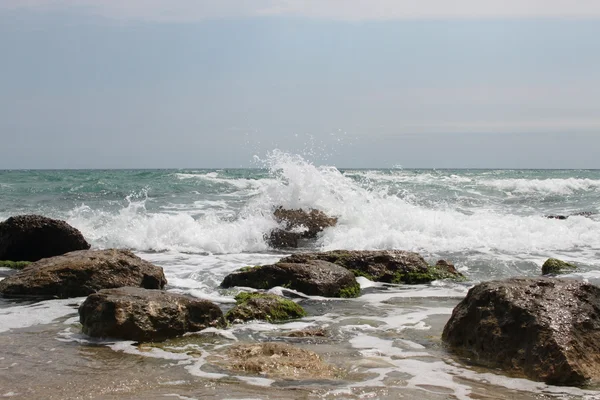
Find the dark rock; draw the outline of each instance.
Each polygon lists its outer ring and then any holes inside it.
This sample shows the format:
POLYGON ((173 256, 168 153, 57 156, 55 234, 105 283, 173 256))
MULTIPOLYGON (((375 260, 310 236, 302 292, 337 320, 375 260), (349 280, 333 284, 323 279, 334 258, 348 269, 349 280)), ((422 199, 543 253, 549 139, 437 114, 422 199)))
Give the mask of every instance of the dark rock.
POLYGON ((451 275, 461 275, 456 269, 454 265, 454 264, 445 260, 438 260, 436 263, 435 267, 440 271, 447 273, 451 275))
POLYGON ((594 212, 584 211, 582 212, 577 212, 572 214, 572 216, 576 216, 591 217, 593 215, 598 214, 594 212))
POLYGON ((238 304, 226 313, 225 318, 231 322, 243 322, 253 320, 264 320, 272 322, 282 321, 304 317, 306 313, 302 307, 293 301, 280 296, 264 293, 252 293, 245 292, 238 294, 235 298, 238 304))
POLYGON ((89 249, 90 246, 79 231, 63 221, 36 215, 22 215, 9 218, 0 224, 0 260, 23 261, 35 261, 45 258, 64 254, 72 251, 89 249))
POLYGON ((152 290, 130 287, 123 287, 114 289, 105 289, 90 295, 79 308, 80 321, 82 325, 83 333, 93 337, 126 339, 144 342, 149 341, 160 341, 189 332, 199 331, 208 327, 224 327, 225 323, 222 312, 218 306, 209 301, 197 299, 192 297, 158 290, 152 290))
POLYGON ((413 284, 426 283, 441 279, 454 279, 463 280, 464 276, 455 270, 453 265, 441 260, 434 266, 429 266, 425 260, 417 253, 399 250, 360 251, 356 250, 338 250, 334 251, 294 254, 281 260, 280 262, 291 263, 305 263, 312 260, 321 260, 337 264, 351 271, 357 276, 363 276, 373 281, 392 283, 402 283, 413 284))
POLYGON ((546 215, 545 217, 550 219, 554 219, 565 220, 571 216, 581 216, 589 218, 593 215, 598 214, 594 212, 585 211, 581 212, 577 212, 570 215, 546 215))
POLYGON ((301 233, 294 232, 290 232, 280 229, 276 229, 272 231, 267 239, 269 245, 274 248, 297 248, 302 237, 301 233))
POLYGON ((87 250, 72 252, 63 255, 40 260, 27 266, 22 270, 0 282, 0 293, 5 296, 21 296, 52 297, 64 298, 85 296, 101 289, 133 286, 151 289, 162 289, 167 282, 162 268, 154 265, 136 256, 131 251, 123 250, 107 249, 109 250, 87 250))
POLYGON ((231 370, 260 375, 271 378, 294 379, 329 379, 334 378, 340 373, 337 369, 323 362, 320 356, 313 352, 283 343, 268 343, 235 344, 225 351, 225 358, 221 357, 215 359, 214 361, 231 370))
POLYGON ((554 278, 514 278, 506 280, 483 283, 471 289, 464 300, 456 307, 444 329, 442 338, 452 351, 470 358, 474 361, 494 368, 499 367, 511 373, 550 384, 565 385, 582 385, 600 380, 600 288, 580 281, 554 278))
POLYGON ((360 288, 353 274, 349 271, 337 265, 322 260, 312 260, 305 263, 290 263, 280 262, 276 264, 270 265, 243 268, 226 276, 221 285, 225 288, 237 286, 248 287, 259 289, 268 289, 279 286, 299 291, 305 294, 329 297, 357 297, 360 293, 360 288))
POLYGON ((568 216, 562 215, 546 215, 545 217, 549 219, 567 220, 568 216))
POLYGON ((327 227, 335 226, 337 222, 337 218, 328 216, 321 211, 314 209, 307 211, 300 209, 293 209, 291 210, 280 207, 275 210, 273 214, 277 222, 283 225, 283 229, 276 229, 271 232, 267 238, 268 243, 274 248, 298 247, 299 239, 313 239, 327 227))
POLYGON ((546 260, 542 267, 542 274, 545 275, 554 274, 552 275, 565 274, 573 272, 578 268, 574 265, 554 258, 550 258, 546 260))

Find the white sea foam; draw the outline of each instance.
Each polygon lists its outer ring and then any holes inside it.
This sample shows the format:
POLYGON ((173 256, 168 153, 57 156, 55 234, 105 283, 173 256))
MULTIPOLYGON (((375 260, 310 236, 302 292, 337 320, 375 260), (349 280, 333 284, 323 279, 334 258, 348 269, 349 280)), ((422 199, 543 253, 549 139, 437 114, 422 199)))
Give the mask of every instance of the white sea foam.
MULTIPOLYGON (((271 171, 271 178, 259 180, 220 178, 217 172, 198 174, 202 179, 223 180, 239 187, 242 194, 234 198, 226 197, 214 200, 197 215, 198 206, 189 209, 173 208, 164 213, 146 210, 146 199, 129 202, 128 206, 115 213, 83 206, 73 210, 67 219, 98 247, 126 247, 141 251, 172 251, 221 254, 226 253, 258 252, 269 250, 264 235, 278 225, 271 213, 276 206, 291 208, 316 208, 338 217, 337 227, 325 229, 316 244, 324 250, 341 249, 403 249, 426 253, 465 252, 502 256, 558 256, 570 254, 570 260, 591 264, 598 262, 596 255, 600 249, 600 220, 587 218, 570 218, 564 221, 545 219, 541 210, 525 215, 508 211, 491 201, 465 211, 464 207, 452 204, 451 198, 439 200, 439 206, 425 206, 407 196, 400 197, 390 193, 387 184, 365 185, 331 167, 313 165, 299 156, 275 151, 261 162, 271 171)), ((600 181, 585 179, 522 180, 518 179, 489 180, 479 177, 476 185, 487 185, 507 190, 535 190, 553 193, 600 188, 600 181)), ((474 178, 453 175, 438 177, 433 174, 422 174, 412 178, 407 171, 395 171, 390 176, 375 172, 358 172, 374 179, 404 179, 447 180, 457 184, 474 178)))
POLYGON ((600 180, 569 178, 564 179, 496 179, 487 181, 483 180, 480 184, 498 189, 506 192, 513 193, 528 194, 535 193, 557 195, 567 195, 572 194, 578 191, 600 191, 600 180))
POLYGON ((43 301, 26 305, 16 305, 4 308, 0 308, 0 332, 7 331, 13 329, 24 328, 36 325, 51 323, 57 319, 73 314, 77 312, 76 306, 83 301, 83 298, 76 299, 54 300, 43 301))

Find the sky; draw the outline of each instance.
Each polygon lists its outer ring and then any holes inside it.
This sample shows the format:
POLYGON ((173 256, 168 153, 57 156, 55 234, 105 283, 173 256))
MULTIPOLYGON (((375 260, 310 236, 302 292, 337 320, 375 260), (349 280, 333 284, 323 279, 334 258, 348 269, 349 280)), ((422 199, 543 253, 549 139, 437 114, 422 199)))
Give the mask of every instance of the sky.
POLYGON ((316 163, 347 167, 466 168, 600 168, 600 1, 594 0, 285 0, 1 0, 0 5, 0 169, 71 168, 207 168, 255 166, 254 157, 278 149, 301 155, 316 163))

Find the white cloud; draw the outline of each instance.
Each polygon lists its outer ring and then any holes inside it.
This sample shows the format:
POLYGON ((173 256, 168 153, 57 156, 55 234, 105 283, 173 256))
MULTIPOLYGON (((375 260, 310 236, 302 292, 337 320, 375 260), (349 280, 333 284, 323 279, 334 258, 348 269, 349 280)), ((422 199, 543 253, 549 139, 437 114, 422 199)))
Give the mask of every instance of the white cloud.
POLYGON ((293 16, 356 21, 369 20, 441 19, 462 18, 467 19, 496 18, 600 18, 600 0, 408 0, 1 0, 0 8, 49 10, 78 9, 84 12, 119 19, 136 19, 160 21, 188 21, 226 17, 278 16, 293 16))

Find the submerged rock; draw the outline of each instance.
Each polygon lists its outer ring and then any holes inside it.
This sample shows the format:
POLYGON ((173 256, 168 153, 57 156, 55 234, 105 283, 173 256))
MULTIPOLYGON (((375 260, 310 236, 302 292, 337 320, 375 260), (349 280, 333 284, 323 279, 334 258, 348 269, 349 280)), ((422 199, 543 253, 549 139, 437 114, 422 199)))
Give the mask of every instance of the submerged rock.
POLYGON ((320 337, 328 337, 328 331, 323 328, 306 328, 304 329, 290 332, 284 335, 293 338, 299 338, 320 337))
POLYGON ((534 380, 559 385, 583 385, 591 381, 600 381, 600 288, 580 281, 554 278, 513 278, 505 280, 482 283, 471 289, 464 300, 456 307, 444 329, 442 338, 452 351, 469 357, 474 361, 494 368, 499 367, 513 374, 522 375, 534 380))
POLYGON ((545 261, 542 267, 542 274, 544 275, 555 274, 553 275, 564 274, 573 272, 578 268, 574 265, 558 259, 550 258, 545 261))
POLYGON ((570 215, 545 215, 546 218, 551 219, 565 220, 569 218, 569 216, 581 216, 589 218, 591 216, 596 214, 597 213, 586 211, 582 211, 584 212, 577 212, 570 215))
POLYGON ((267 240, 271 246, 277 248, 298 247, 299 240, 316 238, 319 233, 328 227, 335 226, 337 222, 337 218, 328 216, 321 211, 314 209, 307 211, 300 209, 285 209, 280 207, 275 210, 273 214, 277 222, 283 225, 283 229, 275 229, 268 236, 267 240))
POLYGON ((257 374, 271 378, 294 379, 333 379, 340 373, 336 368, 323 362, 320 356, 313 352, 283 343, 268 343, 237 344, 230 347, 226 352, 226 358, 220 361, 227 369, 253 374, 257 374))
POLYGON ((379 250, 375 251, 343 250, 295 254, 279 261, 285 263, 304 263, 314 260, 321 260, 334 263, 352 272, 357 276, 363 276, 373 281, 393 283, 419 284, 441 279, 456 279, 461 280, 465 277, 457 271, 453 265, 443 260, 438 261, 435 266, 431 266, 417 253, 399 250, 379 250))
POLYGON ((45 258, 64 254, 72 251, 89 249, 90 246, 79 231, 63 221, 36 215, 21 215, 9 218, 0 224, 0 260, 25 261, 35 261, 45 258))
POLYGON ((5 296, 27 296, 64 298, 85 296, 101 289, 129 286, 141 287, 149 289, 162 289, 167 282, 162 268, 143 260, 127 250, 107 249, 109 250, 87 250, 71 252, 64 255, 43 259, 28 265, 22 270, 0 282, 0 293, 5 296))
POLYGON ((197 299, 192 297, 158 290, 152 290, 130 287, 124 287, 113 289, 104 289, 87 297, 79 308, 79 312, 83 333, 93 337, 126 339, 145 342, 150 341, 160 341, 189 332, 199 331, 208 327, 224 327, 225 323, 222 312, 218 306, 209 301, 197 299))
POLYGON ((237 286, 259 289, 268 289, 279 286, 299 291, 308 295, 312 295, 328 297, 357 297, 360 293, 360 286, 351 272, 335 264, 319 260, 310 260, 305 263, 292 263, 280 262, 276 264, 243 268, 226 276, 220 286, 226 288, 237 286))
POLYGON ((304 317, 306 313, 302 307, 293 301, 280 296, 264 293, 252 293, 245 292, 238 294, 235 298, 237 305, 226 313, 225 318, 231 322, 241 322, 253 320, 264 320, 272 322, 282 321, 304 317))

